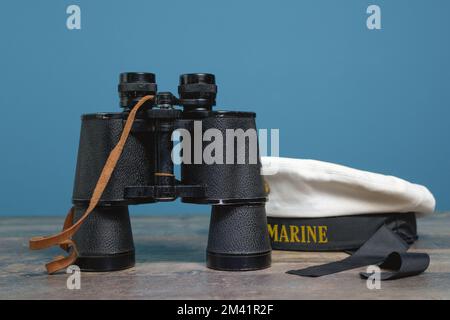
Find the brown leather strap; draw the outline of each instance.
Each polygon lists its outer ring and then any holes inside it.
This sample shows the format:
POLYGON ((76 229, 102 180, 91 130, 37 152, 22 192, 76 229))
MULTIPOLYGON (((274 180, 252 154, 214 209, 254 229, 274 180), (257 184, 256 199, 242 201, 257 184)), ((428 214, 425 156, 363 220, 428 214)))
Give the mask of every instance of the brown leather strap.
POLYGON ((34 237, 29 240, 29 248, 34 250, 47 248, 53 246, 58 245, 68 252, 72 248, 70 255, 68 257, 58 256, 51 262, 45 265, 49 274, 65 268, 72 264, 77 259, 77 252, 75 244, 70 238, 74 235, 89 215, 95 208, 99 201, 109 181, 122 152, 130 132, 138 110, 148 101, 154 98, 153 94, 142 98, 132 109, 129 114, 120 138, 117 144, 110 153, 101 173, 93 192, 87 209, 77 222, 73 223, 74 210, 71 208, 64 222, 63 230, 59 233, 50 236, 42 237, 34 237))
POLYGON ((61 255, 56 257, 50 262, 45 265, 48 273, 51 274, 56 272, 62 269, 64 269, 73 264, 76 260, 78 255, 75 244, 72 240, 68 239, 59 245, 63 248, 67 248, 68 249, 64 249, 69 252, 71 247, 72 249, 70 253, 67 257, 61 255))
POLYGON ((158 172, 153 175, 157 176, 168 177, 172 177, 175 175, 172 173, 164 173, 158 172))
MULTIPOLYGON (((73 225, 74 213, 74 207, 72 207, 67 214, 65 219, 62 231, 64 231, 69 228, 73 225)), ((68 244, 60 244, 60 247, 68 253, 70 248, 68 244)))

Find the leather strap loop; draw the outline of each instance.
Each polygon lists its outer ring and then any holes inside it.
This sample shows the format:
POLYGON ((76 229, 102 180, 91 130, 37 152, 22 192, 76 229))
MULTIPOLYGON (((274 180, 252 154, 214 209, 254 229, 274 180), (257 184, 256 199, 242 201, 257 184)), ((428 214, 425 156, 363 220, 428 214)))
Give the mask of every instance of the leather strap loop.
POLYGON ((61 247, 65 246, 67 252, 71 251, 70 252, 69 256, 66 257, 61 255, 54 258, 54 260, 50 262, 45 265, 48 273, 51 274, 56 272, 62 269, 64 269, 71 265, 76 261, 78 254, 75 244, 72 240, 69 239, 60 244, 61 247))
POLYGON ((63 230, 59 233, 44 237, 34 237, 30 239, 29 244, 30 249, 34 250, 47 248, 53 246, 58 245, 63 249, 67 251, 71 251, 69 257, 59 256, 46 265, 48 273, 53 273, 69 266, 75 261, 78 255, 75 244, 70 238, 74 235, 97 205, 110 179, 122 152, 130 132, 138 110, 148 101, 154 99, 154 95, 147 95, 141 99, 132 109, 129 114, 120 138, 117 144, 110 153, 97 182, 90 200, 88 208, 77 222, 73 224, 74 208, 70 209, 64 223, 63 230))

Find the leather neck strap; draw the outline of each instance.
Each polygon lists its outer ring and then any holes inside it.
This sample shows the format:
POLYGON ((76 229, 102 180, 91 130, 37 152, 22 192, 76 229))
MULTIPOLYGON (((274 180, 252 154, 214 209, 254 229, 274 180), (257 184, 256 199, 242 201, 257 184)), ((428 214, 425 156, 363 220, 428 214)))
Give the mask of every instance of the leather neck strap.
POLYGON ((80 227, 97 205, 108 183, 120 157, 130 132, 138 110, 148 101, 154 99, 154 95, 149 95, 142 98, 132 109, 129 114, 120 138, 117 144, 111 152, 103 168, 92 195, 87 209, 78 221, 74 225, 73 220, 74 208, 72 207, 66 217, 62 231, 56 234, 44 237, 34 237, 30 239, 29 246, 31 250, 43 249, 57 245, 71 254, 67 257, 63 256, 58 256, 52 261, 46 264, 47 273, 52 273, 64 269, 73 264, 78 256, 76 246, 71 237, 77 232, 80 227))

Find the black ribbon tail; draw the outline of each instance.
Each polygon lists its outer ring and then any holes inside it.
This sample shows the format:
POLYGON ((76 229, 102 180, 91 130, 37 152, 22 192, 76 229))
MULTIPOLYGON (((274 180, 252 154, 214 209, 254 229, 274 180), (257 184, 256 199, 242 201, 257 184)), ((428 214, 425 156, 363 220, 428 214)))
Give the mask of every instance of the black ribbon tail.
MULTIPOLYGON (((318 277, 370 265, 379 265, 380 268, 389 270, 380 274, 380 280, 391 280, 416 275, 425 271, 429 265, 430 259, 427 253, 407 253, 409 246, 405 241, 390 229, 384 225, 375 232, 371 238, 367 241, 352 255, 340 261, 310 267, 298 270, 291 270, 286 273, 300 276, 313 277, 318 277)), ((361 278, 368 278, 372 274, 364 273, 360 273, 361 278)))

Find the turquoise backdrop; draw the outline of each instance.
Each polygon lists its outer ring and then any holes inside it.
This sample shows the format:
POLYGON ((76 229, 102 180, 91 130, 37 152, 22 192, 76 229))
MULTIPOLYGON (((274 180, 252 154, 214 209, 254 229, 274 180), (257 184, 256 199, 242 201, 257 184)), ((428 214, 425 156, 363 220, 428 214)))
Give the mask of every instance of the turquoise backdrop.
MULTIPOLYGON (((156 73, 159 89, 176 91, 179 73, 210 72, 216 74, 219 87, 218 106, 223 109, 256 111, 259 128, 280 128, 280 151, 283 156, 318 159, 397 176, 428 186, 436 197, 439 210, 450 210, 450 18, 450 0, 404 0, 388 1, 374 0, 246 1, 168 0, 86 1, 51 0, 41 1, 5 0, 0 3, 0 103, 2 115, 0 129, 0 215, 63 215, 70 205, 81 113, 119 110, 116 88, 119 73, 123 71, 151 71, 156 73), (374 3, 381 8, 382 30, 368 30, 366 8, 374 3), (68 30, 66 8, 73 3, 81 8, 81 30, 68 30)), ((177 204, 147 205, 133 208, 132 213, 177 213, 208 212, 209 207, 177 204)))

